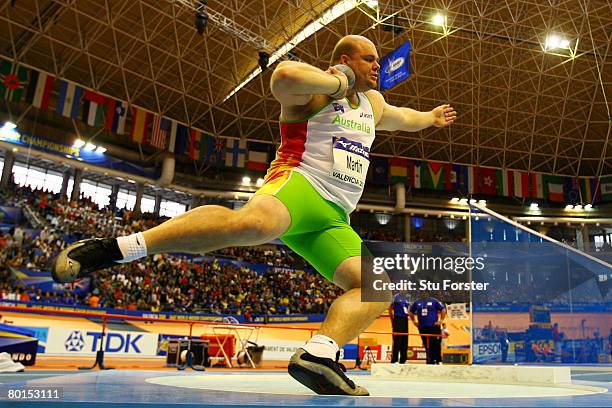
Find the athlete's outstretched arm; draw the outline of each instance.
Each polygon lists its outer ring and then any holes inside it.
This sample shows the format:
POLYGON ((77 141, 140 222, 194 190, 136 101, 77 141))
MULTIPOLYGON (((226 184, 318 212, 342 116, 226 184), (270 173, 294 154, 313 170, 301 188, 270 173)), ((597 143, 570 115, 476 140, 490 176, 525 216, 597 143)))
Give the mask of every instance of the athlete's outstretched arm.
POLYGON ((327 72, 305 63, 289 61, 283 61, 277 67, 272 75, 270 87, 274 96, 283 106, 295 106, 306 105, 311 99, 313 95, 340 95, 343 97, 348 87, 348 81, 346 76, 341 72, 331 67, 327 72))
POLYGON ((409 108, 399 107, 387 104, 382 95, 376 91, 369 91, 368 94, 372 99, 375 105, 375 110, 378 112, 376 130, 401 131, 418 131, 431 126, 442 127, 447 126, 453 123, 457 115, 454 109, 448 104, 441 105, 428 112, 421 112, 409 108))

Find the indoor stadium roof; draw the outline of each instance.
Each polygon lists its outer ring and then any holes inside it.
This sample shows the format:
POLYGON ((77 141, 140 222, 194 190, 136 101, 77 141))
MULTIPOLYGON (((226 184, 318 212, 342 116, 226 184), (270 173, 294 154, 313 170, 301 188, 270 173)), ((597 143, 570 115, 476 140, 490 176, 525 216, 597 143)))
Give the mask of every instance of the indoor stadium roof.
MULTIPOLYGON (((299 59, 326 69, 335 42, 345 34, 362 34, 376 42, 381 57, 408 40, 412 43, 411 76, 406 82, 384 93, 388 103, 425 110, 450 101, 460 114, 450 129, 430 129, 415 133, 379 133, 373 152, 404 157, 570 175, 612 174, 612 151, 609 130, 610 115, 604 92, 609 92, 612 76, 609 48, 612 41, 612 6, 608 0, 491 1, 458 0, 450 2, 384 0, 378 1, 350 1, 348 11, 297 45, 291 53, 299 59), (549 34, 569 40, 569 47, 546 52, 544 44, 549 34), (432 25, 432 17, 438 13, 446 16, 446 27, 432 25)), ((339 1, 286 0, 222 1, 212 0, 200 11, 209 17, 204 35, 198 34, 194 22, 199 0, 7 0, 0 3, 0 53, 4 56, 175 119, 194 125, 215 135, 277 142, 279 106, 269 91, 270 69, 257 76, 228 100, 224 98, 258 66, 258 51, 273 53, 339 1)))

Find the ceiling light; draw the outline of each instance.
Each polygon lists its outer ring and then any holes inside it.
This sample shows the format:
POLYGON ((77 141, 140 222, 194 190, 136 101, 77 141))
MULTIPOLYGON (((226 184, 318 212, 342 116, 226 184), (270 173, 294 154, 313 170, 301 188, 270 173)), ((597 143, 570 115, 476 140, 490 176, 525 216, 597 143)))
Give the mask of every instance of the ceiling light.
POLYGON ((18 132, 16 130, 16 126, 14 123, 10 122, 5 122, 3 126, 0 129, 0 139, 2 140, 13 141, 18 141, 20 140, 20 136, 18 132))
POLYGON ((545 45, 545 50, 550 50, 554 49, 563 48, 567 49, 571 46, 569 40, 561 38, 557 35, 551 35, 546 38, 545 45))
POLYGON ((390 221, 392 217, 392 215, 391 214, 383 213, 376 213, 374 217, 380 225, 387 225, 390 221))
POLYGON ((440 14, 436 14, 432 19, 432 24, 437 26, 444 27, 446 26, 446 18, 445 16, 440 14))

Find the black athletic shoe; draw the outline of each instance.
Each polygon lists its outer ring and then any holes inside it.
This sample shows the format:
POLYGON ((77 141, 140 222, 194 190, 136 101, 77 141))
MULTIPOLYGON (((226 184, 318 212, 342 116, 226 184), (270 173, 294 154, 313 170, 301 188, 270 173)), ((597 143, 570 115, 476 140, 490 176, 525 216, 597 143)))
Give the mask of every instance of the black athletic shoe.
POLYGON ((97 238, 79 241, 69 246, 61 252, 54 261, 52 269, 52 276, 54 280, 59 283, 67 283, 87 276, 98 270, 117 265, 117 260, 121 260, 123 257, 117 243, 116 239, 112 238, 101 239, 97 238))
POLYGON ((299 349, 291 358, 288 368, 289 374, 296 380, 316 393, 322 395, 339 395, 368 396, 369 394, 365 388, 358 386, 345 375, 346 369, 343 364, 328 358, 323 358, 317 357, 307 352, 303 349, 299 349))

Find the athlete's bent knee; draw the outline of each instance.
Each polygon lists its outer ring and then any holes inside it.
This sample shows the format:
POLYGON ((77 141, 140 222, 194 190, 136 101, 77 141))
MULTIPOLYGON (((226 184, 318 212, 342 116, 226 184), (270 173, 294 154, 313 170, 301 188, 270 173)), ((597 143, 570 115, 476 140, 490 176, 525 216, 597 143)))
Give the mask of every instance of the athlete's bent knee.
POLYGON ((238 228, 244 240, 244 245, 252 245, 265 243, 278 237, 281 233, 274 219, 267 219, 256 213, 246 212, 239 215, 238 228))

